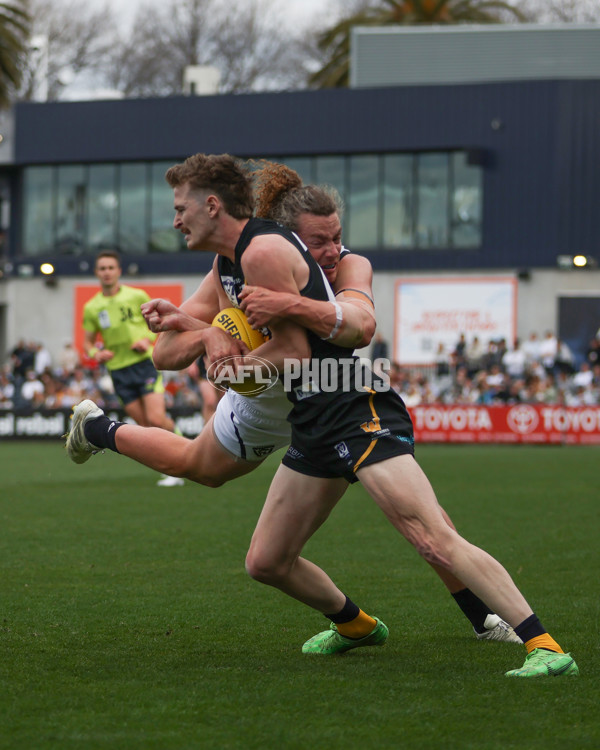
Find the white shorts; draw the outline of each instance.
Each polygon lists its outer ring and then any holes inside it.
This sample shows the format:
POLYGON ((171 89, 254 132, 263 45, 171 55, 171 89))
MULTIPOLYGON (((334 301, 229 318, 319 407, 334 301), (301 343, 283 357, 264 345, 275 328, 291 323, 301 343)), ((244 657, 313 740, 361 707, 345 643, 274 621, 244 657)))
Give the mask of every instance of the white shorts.
POLYGON ((240 459, 252 462, 259 462, 278 449, 290 446, 291 426, 287 420, 291 405, 281 388, 276 386, 254 397, 242 396, 231 389, 227 390, 219 402, 213 420, 214 434, 218 441, 227 452, 240 459))

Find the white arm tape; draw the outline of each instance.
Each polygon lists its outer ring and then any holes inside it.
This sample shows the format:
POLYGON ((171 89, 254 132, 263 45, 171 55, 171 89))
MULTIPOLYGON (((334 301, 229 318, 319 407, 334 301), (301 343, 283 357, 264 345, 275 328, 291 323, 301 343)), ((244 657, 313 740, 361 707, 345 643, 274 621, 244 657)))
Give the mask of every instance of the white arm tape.
POLYGON ((336 320, 335 324, 330 333, 328 337, 322 337, 322 340, 326 340, 325 341, 333 339, 338 333, 341 327, 343 320, 343 311, 339 303, 335 302, 331 302, 334 306, 336 314, 336 320))

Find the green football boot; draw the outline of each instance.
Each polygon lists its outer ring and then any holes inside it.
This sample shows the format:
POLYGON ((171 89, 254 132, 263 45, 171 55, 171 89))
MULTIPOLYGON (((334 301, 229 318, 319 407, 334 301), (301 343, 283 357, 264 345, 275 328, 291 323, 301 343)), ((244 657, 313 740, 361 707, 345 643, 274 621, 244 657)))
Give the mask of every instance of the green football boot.
POLYGON ((304 643, 302 649, 302 653, 309 654, 318 654, 329 655, 340 654, 352 649, 365 646, 380 646, 384 644, 387 639, 389 631, 386 625, 377 618, 373 618, 376 620, 376 627, 367 635, 358 639, 351 639, 340 634, 337 629, 335 623, 331 623, 330 629, 317 634, 304 643))
POLYGON ((569 653, 562 654, 542 649, 535 649, 527 655, 523 668, 508 671, 505 676, 532 678, 550 676, 550 677, 563 676, 575 676, 579 675, 579 670, 577 665, 569 653))

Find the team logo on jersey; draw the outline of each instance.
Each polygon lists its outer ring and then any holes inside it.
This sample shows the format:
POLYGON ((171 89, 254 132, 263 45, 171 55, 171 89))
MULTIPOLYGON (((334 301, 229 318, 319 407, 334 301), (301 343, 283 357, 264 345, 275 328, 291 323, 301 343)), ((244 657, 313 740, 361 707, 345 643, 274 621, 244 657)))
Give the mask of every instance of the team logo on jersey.
POLYGON ((222 276, 221 280, 223 288, 227 296, 234 306, 238 307, 239 303, 237 296, 236 289, 241 289, 243 283, 243 279, 238 279, 232 276, 222 276))
POLYGON ((343 459, 349 457, 350 453, 347 445, 345 442, 341 442, 333 446, 337 451, 340 458, 343 459))

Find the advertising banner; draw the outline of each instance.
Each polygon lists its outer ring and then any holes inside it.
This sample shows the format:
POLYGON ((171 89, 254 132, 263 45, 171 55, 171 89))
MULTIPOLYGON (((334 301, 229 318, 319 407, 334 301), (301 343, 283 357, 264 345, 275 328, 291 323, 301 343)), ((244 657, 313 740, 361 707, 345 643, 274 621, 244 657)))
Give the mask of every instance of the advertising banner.
MULTIPOLYGON (((10 439, 60 439, 69 429, 71 413, 71 409, 43 410, 17 410, 7 409, 0 411, 0 441, 10 439)), ((173 408, 168 411, 176 426, 184 436, 192 438, 198 436, 204 425, 204 421, 199 409, 173 408)), ((107 411, 107 416, 112 419, 134 423, 121 409, 107 411)))
POLYGON ((569 407, 523 404, 508 406, 443 405, 430 404, 410 408, 417 443, 507 443, 570 444, 600 444, 600 407, 569 407))
MULTIPOLYGON (((485 406, 429 404, 410 408, 417 443, 548 444, 585 445, 600 444, 600 407, 568 407, 522 404, 511 406, 485 406)), ((30 411, 6 409, 0 411, 0 442, 4 439, 59 439, 69 429, 70 409, 30 411)), ((183 436, 193 438, 199 434, 204 425, 200 410, 174 406, 168 411, 183 436)), ((121 409, 107 411, 108 417, 121 421, 131 421, 121 409)))
POLYGON ((485 345, 491 340, 505 338, 510 348, 516 336, 517 282, 514 277, 458 277, 454 278, 409 278, 396 282, 395 301, 394 360, 403 366, 426 365, 433 364, 440 344, 448 354, 453 351, 462 333, 469 343, 475 335, 485 345))

